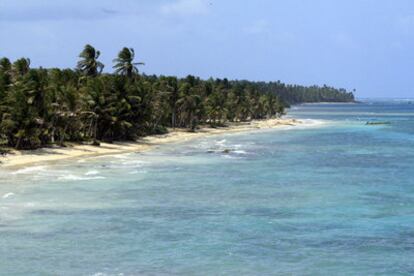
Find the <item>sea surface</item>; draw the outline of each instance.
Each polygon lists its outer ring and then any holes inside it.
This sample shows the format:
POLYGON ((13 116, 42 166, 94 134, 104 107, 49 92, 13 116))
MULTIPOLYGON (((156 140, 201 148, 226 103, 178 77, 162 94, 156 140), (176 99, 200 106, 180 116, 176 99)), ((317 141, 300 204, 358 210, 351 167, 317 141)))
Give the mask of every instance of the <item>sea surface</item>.
POLYGON ((414 104, 408 100, 366 100, 360 104, 315 104, 295 106, 288 112, 290 117, 303 118, 312 125, 216 136, 176 144, 164 145, 150 152, 63 161, 16 169, 0 169, 0 275, 267 275, 414 275, 414 104), (384 122, 388 124, 367 125, 366 122, 384 122))

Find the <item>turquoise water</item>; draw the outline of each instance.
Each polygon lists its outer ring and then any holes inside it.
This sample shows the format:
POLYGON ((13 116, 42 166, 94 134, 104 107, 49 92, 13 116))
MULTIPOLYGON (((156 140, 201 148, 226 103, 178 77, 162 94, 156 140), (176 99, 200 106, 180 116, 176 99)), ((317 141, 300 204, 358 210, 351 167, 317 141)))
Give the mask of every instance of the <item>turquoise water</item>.
POLYGON ((369 102, 356 105, 307 105, 294 107, 289 116, 312 119, 313 126, 260 131, 249 133, 216 136, 173 145, 165 145, 151 152, 42 164, 27 168, 0 171, 0 275, 410 275, 414 274, 414 105, 403 101, 369 102), (390 125, 366 126, 366 121, 389 121, 390 125), (231 153, 223 153, 223 149, 231 149, 231 153))

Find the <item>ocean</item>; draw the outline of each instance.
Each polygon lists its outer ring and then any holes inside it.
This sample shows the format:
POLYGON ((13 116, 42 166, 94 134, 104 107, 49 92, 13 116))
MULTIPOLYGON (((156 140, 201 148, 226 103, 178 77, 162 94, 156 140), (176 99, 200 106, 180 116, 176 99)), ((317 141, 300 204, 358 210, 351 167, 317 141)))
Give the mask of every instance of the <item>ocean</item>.
POLYGON ((414 104, 408 100, 366 100, 359 104, 313 104, 293 106, 288 116, 307 120, 311 125, 214 136, 175 144, 163 145, 150 152, 61 161, 16 169, 0 169, 0 275, 271 275, 414 275, 414 104))

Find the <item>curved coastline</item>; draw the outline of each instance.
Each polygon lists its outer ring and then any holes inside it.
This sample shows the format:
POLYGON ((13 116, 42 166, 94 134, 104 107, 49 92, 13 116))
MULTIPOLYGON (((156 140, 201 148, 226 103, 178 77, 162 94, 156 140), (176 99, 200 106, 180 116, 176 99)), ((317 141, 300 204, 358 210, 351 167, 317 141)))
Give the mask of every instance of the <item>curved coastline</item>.
POLYGON ((318 126, 322 123, 312 120, 289 118, 281 118, 279 119, 256 120, 246 123, 234 123, 230 124, 226 127, 216 128, 204 127, 195 132, 190 132, 180 129, 172 130, 168 133, 163 135, 155 135, 144 137, 138 141, 134 142, 129 142, 103 143, 99 146, 76 144, 70 144, 66 147, 55 147, 24 151, 13 151, 12 153, 0 158, 1 163, 0 168, 18 168, 35 165, 41 163, 57 161, 67 159, 91 157, 119 154, 133 152, 141 152, 153 149, 160 145, 182 142, 213 135, 229 134, 259 130, 287 127, 304 126, 302 127, 318 126))

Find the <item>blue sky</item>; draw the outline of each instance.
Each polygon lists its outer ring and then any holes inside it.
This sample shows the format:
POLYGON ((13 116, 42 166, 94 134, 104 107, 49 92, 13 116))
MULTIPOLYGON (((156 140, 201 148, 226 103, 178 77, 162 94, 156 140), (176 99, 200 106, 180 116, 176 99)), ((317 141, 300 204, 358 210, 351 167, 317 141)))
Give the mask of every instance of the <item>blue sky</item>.
POLYGON ((74 67, 79 53, 86 43, 90 43, 102 52, 101 59, 106 65, 106 71, 112 70, 112 60, 123 46, 134 47, 138 60, 147 64, 140 69, 146 73, 183 76, 192 74, 207 78, 211 76, 255 80, 280 80, 288 83, 329 85, 351 89, 356 88, 358 97, 414 97, 414 1, 408 0, 187 0, 0 0, 0 55, 15 59, 23 56, 31 58, 33 66, 54 67, 74 67))

